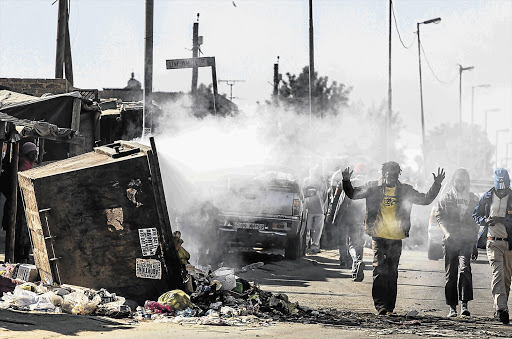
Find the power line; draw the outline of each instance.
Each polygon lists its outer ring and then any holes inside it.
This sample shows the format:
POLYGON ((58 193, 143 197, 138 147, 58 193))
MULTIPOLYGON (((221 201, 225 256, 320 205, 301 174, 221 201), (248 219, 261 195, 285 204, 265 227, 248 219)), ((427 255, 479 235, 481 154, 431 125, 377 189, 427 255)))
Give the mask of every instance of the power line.
POLYGON ((426 62, 431 72, 436 79, 441 83, 447 85, 451 84, 457 77, 458 73, 456 74, 455 75, 451 80, 447 81, 440 80, 439 78, 434 71, 429 62, 422 43, 420 43, 420 46, 424 56, 426 62))
POLYGON ((411 43, 407 46, 406 46, 402 40, 401 35, 398 28, 397 20, 395 15, 394 8, 393 4, 391 4, 391 8, 394 21, 396 30, 400 41, 402 45, 405 49, 409 49, 414 43, 415 42, 415 38, 413 38, 411 43))

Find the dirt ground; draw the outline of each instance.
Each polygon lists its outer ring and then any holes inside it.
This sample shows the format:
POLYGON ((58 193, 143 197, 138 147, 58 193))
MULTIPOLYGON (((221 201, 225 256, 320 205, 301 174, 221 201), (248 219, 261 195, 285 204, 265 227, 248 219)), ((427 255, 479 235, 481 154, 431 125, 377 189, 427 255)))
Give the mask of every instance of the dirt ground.
POLYGON ((248 280, 258 283, 263 290, 288 294, 290 300, 313 309, 306 317, 286 317, 275 314, 270 319, 241 326, 220 326, 191 324, 189 319, 181 323, 146 321, 136 322, 132 320, 114 320, 102 317, 76 316, 65 314, 39 314, 0 310, 0 338, 24 338, 28 336, 40 338, 58 338, 66 336, 85 338, 158 338, 162 337, 185 338, 363 338, 371 337, 404 338, 434 337, 512 338, 512 327, 503 325, 492 319, 492 297, 490 293, 490 269, 482 251, 479 260, 472 264, 473 269, 475 300, 470 303, 471 318, 446 319, 447 308, 444 302, 444 274, 442 261, 428 261, 424 251, 403 251, 400 269, 398 300, 395 316, 376 316, 371 297, 371 275, 370 252, 365 252, 366 269, 364 282, 356 283, 351 281, 349 270, 339 268, 337 251, 331 250, 308 256, 297 261, 285 260, 280 254, 235 254, 225 262, 241 264, 261 261, 265 262, 264 267, 238 275, 248 280))

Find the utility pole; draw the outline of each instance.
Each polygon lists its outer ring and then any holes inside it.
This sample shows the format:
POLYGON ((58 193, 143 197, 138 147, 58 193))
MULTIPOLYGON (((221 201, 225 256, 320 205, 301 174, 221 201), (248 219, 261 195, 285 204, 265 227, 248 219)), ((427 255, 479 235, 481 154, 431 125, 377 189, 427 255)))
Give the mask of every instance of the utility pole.
POLYGON ((65 77, 73 87, 74 82, 73 77, 72 59, 69 29, 69 9, 67 4, 67 0, 63 2, 66 2, 65 21, 65 38, 64 57, 65 77))
POLYGON ((313 112, 313 107, 312 103, 313 99, 312 94, 312 88, 314 84, 314 74, 315 70, 314 63, 314 41, 313 36, 314 38, 313 31, 313 9, 312 0, 309 0, 309 94, 310 116, 310 125, 313 112))
POLYGON ((471 70, 474 69, 474 66, 464 67, 463 66, 459 64, 459 117, 459 128, 458 137, 457 158, 457 165, 460 166, 460 149, 462 145, 461 146, 462 130, 462 109, 461 105, 462 101, 462 72, 467 70, 471 70))
POLYGON ((391 130, 392 108, 392 84, 391 80, 392 72, 392 15, 392 0, 389 0, 389 23, 388 46, 388 109, 386 123, 386 156, 387 160, 390 160, 391 154, 391 146, 392 144, 391 139, 391 135, 390 128, 391 130))
POLYGON ((73 74, 72 67, 71 50, 69 32, 69 13, 67 0, 59 0, 58 7, 58 25, 57 30, 56 53, 55 78, 60 79, 64 78, 64 67, 66 78, 73 86, 73 74))
MULTIPOLYGON (((198 34, 199 28, 199 13, 197 13, 197 20, 193 25, 193 38, 192 57, 196 59, 199 55, 200 42, 200 38, 198 34)), ((193 67, 192 70, 192 79, 191 92, 192 94, 196 94, 197 90, 198 80, 198 67, 193 67)))
POLYGON ((273 94, 274 98, 277 98, 278 94, 278 89, 279 83, 281 79, 281 75, 279 73, 279 56, 277 57, 277 61, 274 65, 273 87, 273 94))
POLYGON ((150 105, 150 98, 152 91, 153 65, 153 28, 154 6, 154 0, 146 0, 145 7, 145 53, 144 76, 144 106, 143 131, 145 130, 147 121, 149 124, 149 128, 152 132, 153 124, 153 115, 151 109, 148 109, 150 105))
POLYGON ((230 86, 230 97, 229 95, 230 101, 233 101, 234 98, 232 93, 233 87, 234 86, 236 82, 243 82, 246 80, 218 80, 218 82, 224 82, 228 85, 230 86))

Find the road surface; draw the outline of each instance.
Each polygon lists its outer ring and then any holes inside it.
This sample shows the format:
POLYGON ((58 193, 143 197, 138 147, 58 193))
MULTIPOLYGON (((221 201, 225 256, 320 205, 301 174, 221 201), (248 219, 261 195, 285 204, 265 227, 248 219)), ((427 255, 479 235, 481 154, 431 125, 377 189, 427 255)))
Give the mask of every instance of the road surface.
POLYGON ((281 255, 256 253, 234 254, 227 257, 226 264, 239 267, 250 262, 265 261, 263 267, 239 275, 247 280, 257 282, 263 290, 288 294, 290 300, 320 311, 317 318, 283 319, 289 321, 255 324, 244 326, 212 326, 189 324, 142 322, 137 323, 113 320, 99 317, 82 317, 69 315, 31 314, 0 310, 0 338, 38 337, 46 338, 70 335, 86 338, 106 337, 113 338, 156 338, 161 337, 186 338, 313 338, 365 338, 370 337, 409 338, 442 337, 471 337, 475 338, 512 337, 512 326, 505 326, 493 320, 492 299, 490 291, 490 269, 483 251, 478 260, 472 264, 473 271, 475 299, 469 305, 472 317, 449 319, 445 317, 448 311, 444 301, 444 276, 443 261, 428 261, 425 251, 404 250, 399 269, 399 284, 396 316, 376 316, 371 297, 371 254, 369 249, 365 249, 365 261, 367 265, 364 281, 359 283, 351 282, 349 270, 339 268, 337 251, 324 251, 315 255, 310 255, 295 261, 284 259, 281 255))

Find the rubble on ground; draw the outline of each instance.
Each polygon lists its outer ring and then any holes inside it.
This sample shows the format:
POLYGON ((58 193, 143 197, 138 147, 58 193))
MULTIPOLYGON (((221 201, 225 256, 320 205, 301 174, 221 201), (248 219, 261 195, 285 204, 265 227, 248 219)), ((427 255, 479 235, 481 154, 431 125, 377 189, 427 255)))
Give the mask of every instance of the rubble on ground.
POLYGON ((90 315, 105 316, 118 319, 125 318, 132 324, 149 321, 167 323, 224 326, 269 326, 276 322, 286 322, 323 325, 351 329, 355 327, 365 331, 371 338, 384 335, 411 334, 429 337, 459 337, 476 338, 509 337, 509 333, 497 327, 489 327, 495 322, 490 318, 477 317, 450 319, 429 315, 433 310, 411 310, 403 314, 395 314, 388 316, 378 316, 372 313, 341 311, 332 308, 324 309, 315 309, 290 301, 286 294, 264 291, 256 283, 247 281, 236 276, 235 272, 243 272, 261 267, 263 263, 254 263, 239 270, 223 267, 213 272, 207 268, 198 268, 187 264, 187 269, 194 282, 195 291, 189 295, 182 290, 172 290, 164 293, 155 301, 147 300, 143 306, 102 289, 98 291, 70 285, 48 286, 41 283, 28 282, 18 279, 16 265, 4 264, 0 269, 0 287, 3 292, 0 308, 34 312, 69 313, 77 315, 90 315))

